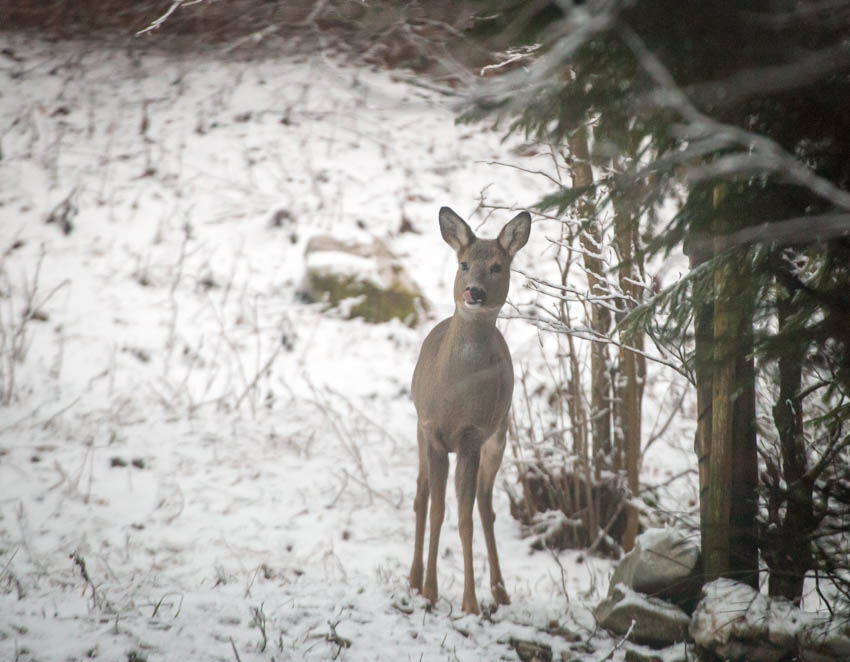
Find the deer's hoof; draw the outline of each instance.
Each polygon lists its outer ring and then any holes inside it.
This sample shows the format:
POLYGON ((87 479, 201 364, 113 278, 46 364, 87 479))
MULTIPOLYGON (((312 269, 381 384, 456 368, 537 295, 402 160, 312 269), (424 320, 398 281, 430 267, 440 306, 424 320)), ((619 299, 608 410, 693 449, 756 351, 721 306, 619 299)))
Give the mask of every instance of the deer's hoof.
POLYGON ((429 586, 427 582, 422 593, 423 597, 432 605, 436 604, 438 597, 438 592, 436 586, 429 586))
POLYGON ((416 591, 421 592, 423 584, 423 571, 421 567, 419 568, 412 568, 409 575, 409 584, 411 588, 416 591))
POLYGON ((464 597, 462 604, 462 609, 465 613, 470 614, 478 615, 480 612, 477 600, 474 596, 470 598, 464 597))
POLYGON ((509 605, 511 602, 509 597, 503 585, 501 583, 493 586, 492 589, 492 595, 495 602, 500 605, 509 605))

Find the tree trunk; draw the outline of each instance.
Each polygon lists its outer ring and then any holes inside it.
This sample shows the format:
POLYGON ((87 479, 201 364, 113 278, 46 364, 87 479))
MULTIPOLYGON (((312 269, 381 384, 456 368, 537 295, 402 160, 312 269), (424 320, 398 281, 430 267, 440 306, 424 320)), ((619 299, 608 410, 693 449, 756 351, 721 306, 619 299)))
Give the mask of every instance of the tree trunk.
MULTIPOLYGON (((783 475, 786 487, 780 498, 785 502, 784 519, 778 519, 782 503, 775 503, 770 511, 777 513, 776 522, 777 535, 767 555, 769 568, 769 595, 784 597, 796 603, 800 603, 806 572, 812 568, 813 562, 810 544, 810 535, 815 527, 812 481, 807 477, 808 465, 804 440, 801 391, 805 344, 799 341, 788 343, 778 361, 779 375, 779 394, 773 409, 773 415, 779 436, 783 475)), ((794 309, 793 293, 781 288, 777 303, 778 335, 787 330, 789 319, 794 309)))
MULTIPOLYGON (((756 528, 758 478, 755 427, 754 369, 752 358, 752 307, 746 287, 747 273, 741 262, 729 259, 716 267, 714 274, 713 344, 711 428, 703 527, 705 573, 708 580, 723 576, 734 578, 758 586, 758 550, 756 528)), ((728 230, 728 225, 721 216, 714 220, 714 234, 719 237, 728 230)), ((715 210, 720 201, 715 197, 715 210)))
POLYGON ((733 413, 731 508, 730 567, 730 577, 749 584, 758 591, 759 550, 757 525, 758 507, 758 463, 756 425, 755 386, 755 368, 753 356, 753 304, 744 292, 738 328, 735 372, 736 378, 733 413))
MULTIPOLYGON (((705 551, 708 547, 707 521, 708 485, 712 432, 713 349, 714 319, 714 305, 712 301, 695 302, 694 321, 694 372, 697 402, 697 425, 694 443, 694 450, 698 460, 698 474, 700 507, 701 547, 705 551)), ((700 243, 700 238, 690 238, 685 242, 684 249, 689 258, 689 266, 693 270, 711 258, 711 251, 705 243, 700 243)))
MULTIPOLYGON (((639 478, 638 474, 641 448, 641 409, 643 390, 643 375, 645 371, 645 359, 635 352, 624 349, 619 352, 619 365, 615 404, 615 458, 623 458, 626 471, 628 488, 632 496, 637 496, 639 491, 639 478)), ((642 296, 635 282, 638 278, 633 247, 637 234, 637 228, 627 200, 615 197, 613 206, 616 244, 619 261, 618 272, 620 288, 624 296, 624 311, 618 317, 623 318, 627 311, 633 308, 642 296)), ((631 507, 626 510, 627 517, 626 526, 621 542, 624 551, 630 551, 633 547, 638 531, 638 511, 631 507)), ((643 334, 634 332, 620 335, 622 343, 639 350, 643 349, 643 334)), ((618 471, 622 465, 615 461, 615 467, 618 471)))
MULTIPOLYGON (((605 342, 591 342, 591 422, 594 476, 598 480, 603 469, 610 470, 614 467, 611 456, 611 381, 609 371, 608 348, 605 342)), ((582 229, 580 239, 584 251, 583 260, 589 286, 591 319, 590 326, 598 335, 607 336, 611 325, 611 314, 607 307, 592 299, 609 295, 601 254, 602 246, 602 235, 599 223, 596 218, 596 208, 587 195, 579 203, 578 207, 582 229)), ((577 188, 591 186, 593 182, 593 174, 589 154, 587 129, 582 125, 567 140, 572 157, 571 174, 573 186, 577 188)))
POLYGON ((706 510, 708 499, 708 483, 711 448, 713 410, 712 406, 713 380, 713 345, 714 307, 711 303, 696 306, 694 325, 695 325, 695 370, 697 405, 697 425, 695 439, 695 450, 698 460, 701 534, 702 548, 707 550, 707 536, 706 525, 708 521, 706 510))
MULTIPOLYGON (((568 347, 567 402, 567 409, 572 430, 573 454, 576 459, 574 470, 576 480, 571 481, 569 488, 570 503, 578 505, 584 499, 588 506, 580 511, 583 528, 591 537, 596 535, 598 526, 596 509, 593 503, 587 440, 587 416, 585 408, 580 368, 572 336, 567 333, 566 338, 568 347)), ((568 247, 566 258, 562 261, 558 259, 562 288, 566 290, 570 268, 572 263, 572 249, 568 247)), ((572 327, 569 309, 566 299, 559 302, 559 321, 567 328, 572 327)), ((561 241, 563 246, 572 246, 572 236, 566 225, 562 225, 561 241)), ((573 509, 561 509, 568 513, 573 509)))
POLYGON ((730 489, 732 481, 733 392, 735 388, 734 332, 738 326, 732 310, 721 302, 731 294, 733 273, 729 264, 715 270, 714 280, 715 302, 713 314, 714 323, 713 330, 712 420, 707 482, 705 512, 706 519, 704 541, 709 544, 704 549, 705 571, 708 581, 729 574, 731 500, 730 489))

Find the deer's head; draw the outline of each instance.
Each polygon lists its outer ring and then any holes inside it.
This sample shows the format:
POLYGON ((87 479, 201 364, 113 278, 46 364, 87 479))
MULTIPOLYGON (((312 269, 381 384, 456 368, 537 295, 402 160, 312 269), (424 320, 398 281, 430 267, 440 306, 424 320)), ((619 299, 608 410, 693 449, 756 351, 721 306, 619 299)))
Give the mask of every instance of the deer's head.
POLYGON ((506 300, 510 279, 510 265, 514 256, 526 243, 529 237, 531 219, 528 212, 521 212, 503 227, 496 239, 479 239, 462 219, 448 207, 442 207, 438 213, 442 237, 457 252, 458 266, 454 286, 454 298, 457 312, 464 315, 487 315, 495 317, 506 300))

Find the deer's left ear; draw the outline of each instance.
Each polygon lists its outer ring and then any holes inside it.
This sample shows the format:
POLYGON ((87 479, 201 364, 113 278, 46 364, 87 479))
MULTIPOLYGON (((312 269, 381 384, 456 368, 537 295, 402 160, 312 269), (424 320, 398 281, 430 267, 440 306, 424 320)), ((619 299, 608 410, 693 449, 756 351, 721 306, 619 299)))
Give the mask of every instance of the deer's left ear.
POLYGON ((500 245, 508 254, 512 258, 527 242, 530 234, 531 220, 531 215, 527 212, 521 212, 503 227, 498 236, 497 240, 500 245))

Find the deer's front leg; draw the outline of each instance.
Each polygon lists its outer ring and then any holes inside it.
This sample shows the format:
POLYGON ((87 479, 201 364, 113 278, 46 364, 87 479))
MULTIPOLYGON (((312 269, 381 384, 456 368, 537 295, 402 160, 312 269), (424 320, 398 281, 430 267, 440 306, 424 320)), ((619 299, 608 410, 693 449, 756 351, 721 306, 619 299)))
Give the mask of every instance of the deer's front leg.
POLYGON ((476 495, 477 479, 480 457, 480 452, 476 449, 468 451, 458 451, 455 484, 458 503, 458 522, 464 562, 464 586, 462 608, 464 612, 474 614, 480 613, 475 592, 474 571, 472 551, 473 523, 473 513, 476 495))
POLYGON ((415 533, 414 550, 409 579, 411 588, 421 592, 423 587, 423 556, 424 538, 429 496, 429 477, 428 446, 426 437, 421 425, 417 425, 417 439, 419 454, 419 462, 416 491, 416 495, 414 500, 415 524, 415 533))
POLYGON ((434 605, 438 597, 437 574, 436 569, 439 545, 440 530, 443 522, 445 510, 445 497, 448 472, 448 455, 445 451, 437 450, 429 440, 427 451, 429 474, 430 504, 430 528, 428 560, 423 594, 426 599, 434 605))

